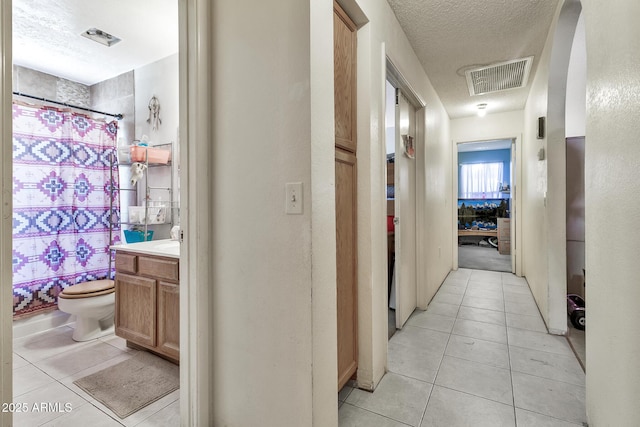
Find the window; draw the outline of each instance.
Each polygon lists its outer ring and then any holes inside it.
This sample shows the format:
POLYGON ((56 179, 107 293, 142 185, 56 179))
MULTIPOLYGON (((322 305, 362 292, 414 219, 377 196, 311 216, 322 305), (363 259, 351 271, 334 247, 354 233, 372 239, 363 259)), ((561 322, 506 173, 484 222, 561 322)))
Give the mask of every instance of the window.
POLYGON ((462 164, 460 168, 460 187, 461 191, 460 198, 499 198, 498 192, 503 180, 503 174, 504 164, 500 162, 494 163, 484 163, 462 164))

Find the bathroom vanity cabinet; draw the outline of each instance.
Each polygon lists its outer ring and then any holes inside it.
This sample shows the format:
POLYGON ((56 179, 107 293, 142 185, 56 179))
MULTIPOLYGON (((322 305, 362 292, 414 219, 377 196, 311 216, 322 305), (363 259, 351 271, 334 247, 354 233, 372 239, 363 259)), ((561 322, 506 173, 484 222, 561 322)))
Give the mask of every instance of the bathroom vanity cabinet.
POLYGON ((140 346, 177 363, 179 362, 179 259, 125 251, 116 251, 115 266, 116 270, 115 283, 115 331, 117 335, 127 340, 127 345, 134 348, 140 346))

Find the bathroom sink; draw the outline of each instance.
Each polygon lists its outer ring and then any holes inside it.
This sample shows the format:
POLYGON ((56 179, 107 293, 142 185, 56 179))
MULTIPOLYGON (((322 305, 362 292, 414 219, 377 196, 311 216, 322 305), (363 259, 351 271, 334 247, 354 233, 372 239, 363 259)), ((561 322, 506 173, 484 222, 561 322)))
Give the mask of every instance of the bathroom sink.
POLYGON ((149 241, 111 246, 112 249, 133 252, 137 252, 145 254, 162 256, 177 257, 179 258, 180 254, 180 241, 165 240, 149 241))
POLYGON ((174 249, 179 248, 179 241, 169 241, 167 242, 163 241, 162 243, 158 243, 152 246, 156 247, 155 248, 163 250, 164 249, 174 249))
POLYGON ((152 241, 150 247, 149 245, 149 250, 155 252, 162 255, 162 254, 173 255, 179 256, 180 249, 180 245, 179 241, 161 241, 157 243, 152 241))

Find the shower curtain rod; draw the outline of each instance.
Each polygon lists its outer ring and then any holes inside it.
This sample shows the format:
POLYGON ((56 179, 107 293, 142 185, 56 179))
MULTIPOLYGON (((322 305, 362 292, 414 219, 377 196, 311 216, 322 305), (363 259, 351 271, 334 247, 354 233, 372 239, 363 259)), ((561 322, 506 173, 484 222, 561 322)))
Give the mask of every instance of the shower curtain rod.
POLYGON ((65 106, 71 108, 77 109, 94 113, 113 117, 120 121, 123 117, 123 114, 116 114, 108 113, 84 107, 77 106, 65 103, 44 98, 26 94, 19 92, 14 91, 13 94, 19 96, 33 99, 49 103, 65 106))

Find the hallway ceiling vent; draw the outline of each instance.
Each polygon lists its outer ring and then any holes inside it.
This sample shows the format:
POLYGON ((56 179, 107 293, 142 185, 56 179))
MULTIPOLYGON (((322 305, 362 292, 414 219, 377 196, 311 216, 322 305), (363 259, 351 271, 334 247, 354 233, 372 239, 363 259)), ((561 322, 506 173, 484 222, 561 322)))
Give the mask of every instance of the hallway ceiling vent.
POLYGON ((533 60, 533 56, 530 57, 502 62, 466 70, 465 73, 469 90, 471 96, 485 94, 500 91, 525 87, 527 85, 529 74, 533 60))

